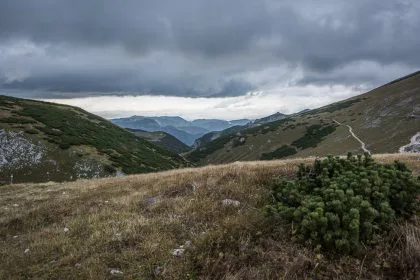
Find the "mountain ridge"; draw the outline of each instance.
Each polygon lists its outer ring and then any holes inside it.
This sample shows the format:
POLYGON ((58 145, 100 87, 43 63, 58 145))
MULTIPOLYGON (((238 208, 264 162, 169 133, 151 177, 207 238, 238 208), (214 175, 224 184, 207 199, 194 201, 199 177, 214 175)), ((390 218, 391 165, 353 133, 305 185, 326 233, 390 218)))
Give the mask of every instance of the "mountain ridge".
POLYGON ((199 119, 188 121, 178 116, 158 116, 154 117, 136 116, 137 115, 124 118, 111 119, 111 122, 124 128, 139 129, 151 132, 159 131, 163 131, 170 134, 189 146, 193 146, 194 141, 207 133, 215 131, 220 131, 239 124, 245 124, 251 121, 247 119, 243 119, 228 121, 216 119, 199 119))
MULTIPOLYGON (((246 127, 234 132, 221 132, 209 142, 204 141, 186 156, 191 160, 202 165, 209 164, 226 163, 241 160, 250 160, 312 156, 323 156, 327 154, 344 154, 348 152, 362 152, 359 142, 351 136, 347 125, 351 126, 354 133, 366 143, 367 148, 374 153, 397 152, 401 146, 408 144, 413 136, 420 131, 420 112, 420 72, 416 72, 359 95, 312 110, 306 110, 279 120, 252 127, 246 127), (344 124, 339 126, 334 120, 344 124)), ((207 140, 211 138, 207 136, 207 140)))

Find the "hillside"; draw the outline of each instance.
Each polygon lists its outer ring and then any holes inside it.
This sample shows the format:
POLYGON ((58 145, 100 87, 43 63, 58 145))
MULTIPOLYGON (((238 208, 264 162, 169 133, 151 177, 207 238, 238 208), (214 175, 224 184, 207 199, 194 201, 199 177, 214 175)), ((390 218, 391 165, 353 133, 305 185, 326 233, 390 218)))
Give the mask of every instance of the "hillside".
MULTIPOLYGON (((230 133, 221 133, 219 138, 213 137, 213 141, 206 143, 193 151, 188 155, 189 159, 199 164, 224 163, 242 160, 251 160, 313 156, 323 156, 327 154, 345 154, 349 152, 363 152, 361 141, 365 144, 365 149, 373 153, 391 153, 398 152, 401 147, 410 144, 410 140, 420 131, 420 72, 416 72, 361 95, 317 109, 302 112, 280 120, 230 133)), ((407 147, 407 151, 413 149, 407 147)), ((207 140, 212 138, 207 136, 207 140)))
MULTIPOLYGON (((61 183, 27 184, 3 186, 0 190, 0 279, 112 279, 119 276, 123 279, 385 279, 417 279, 415 274, 420 262, 420 227, 418 219, 393 225, 389 233, 380 237, 362 253, 342 257, 317 252, 300 243, 293 234, 293 228, 281 222, 274 222, 265 216, 264 206, 270 199, 270 182, 274 176, 292 177, 299 163, 312 163, 314 158, 277 161, 246 162, 112 178, 61 183), (240 204, 227 205, 222 202, 226 199, 237 200, 240 204)), ((417 155, 379 155, 375 157, 381 162, 390 163, 397 159, 407 164, 416 174, 420 176, 420 163, 417 155)))
POLYGON ((196 149, 203 146, 212 141, 215 140, 221 136, 223 136, 239 132, 252 127, 258 126, 263 124, 280 120, 287 118, 288 116, 279 112, 275 113, 275 114, 262 118, 250 121, 248 120, 231 121, 232 124, 235 123, 235 125, 223 130, 217 131, 213 131, 209 132, 198 138, 194 141, 193 148, 196 149))
POLYGON ((179 154, 189 151, 190 147, 186 145, 175 137, 168 133, 160 131, 152 132, 136 129, 128 129, 127 130, 133 133, 137 136, 142 138, 155 144, 165 149, 173 152, 179 154))
POLYGON ((181 157, 146 141, 121 128, 99 117, 78 108, 50 103, 0 96, 0 181, 8 183, 12 174, 14 182, 25 182, 29 181, 38 182, 53 180, 58 181, 107 176, 114 176, 122 173, 126 174, 164 170, 184 166, 188 163, 181 157))

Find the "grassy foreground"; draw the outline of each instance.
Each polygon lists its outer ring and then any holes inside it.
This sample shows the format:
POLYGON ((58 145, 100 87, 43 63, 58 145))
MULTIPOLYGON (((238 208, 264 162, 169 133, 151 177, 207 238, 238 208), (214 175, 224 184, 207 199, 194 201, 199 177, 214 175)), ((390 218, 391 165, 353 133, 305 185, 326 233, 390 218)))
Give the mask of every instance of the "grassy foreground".
MULTIPOLYGON (((375 246, 368 248, 361 255, 340 257, 332 255, 322 255, 293 240, 290 226, 279 224, 265 218, 263 208, 270 198, 270 182, 274 175, 293 176, 296 168, 301 162, 312 163, 313 158, 280 161, 244 162, 122 177, 61 183, 8 185, 0 188, 0 279, 110 279, 114 278, 135 279, 384 279, 418 279, 420 268, 420 223, 416 216, 409 222, 399 223, 385 236, 378 238, 375 246), (240 205, 223 205, 222 201, 227 198, 239 201, 240 205)), ((420 175, 420 161, 418 155, 390 155, 374 156, 380 162, 389 163, 397 159, 405 163, 416 175, 420 175)))

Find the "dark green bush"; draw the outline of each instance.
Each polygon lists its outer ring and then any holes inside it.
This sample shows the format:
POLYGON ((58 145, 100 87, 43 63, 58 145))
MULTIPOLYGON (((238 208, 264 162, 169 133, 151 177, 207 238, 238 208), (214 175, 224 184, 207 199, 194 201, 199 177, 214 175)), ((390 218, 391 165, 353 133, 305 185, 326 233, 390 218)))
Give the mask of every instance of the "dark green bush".
POLYGON ((30 128, 26 128, 24 131, 29 134, 38 134, 39 133, 38 130, 30 128))
POLYGON ((297 153, 296 149, 287 145, 283 145, 283 146, 279 148, 272 152, 264 153, 261 156, 261 160, 268 160, 284 158, 285 157, 296 154, 297 153))
POLYGON ((273 190, 274 204, 267 207, 269 213, 292 222, 296 227, 296 234, 304 241, 309 241, 314 245, 320 245, 325 249, 334 249, 346 253, 356 248, 363 242, 369 242, 375 234, 387 229, 390 223, 397 217, 406 217, 412 214, 416 208, 416 198, 420 193, 420 181, 411 175, 411 171, 402 163, 382 164, 376 163, 369 155, 354 157, 350 153, 347 159, 330 156, 323 160, 316 160, 313 166, 301 165, 297 173, 297 180, 287 180, 276 179, 273 190))
POLYGON ((9 117, 4 117, 6 118, 1 118, 0 121, 1 123, 18 124, 31 124, 35 123, 35 121, 23 118, 9 117))
POLYGON ((305 149, 313 147, 313 148, 317 146, 320 142, 322 142, 325 137, 332 133, 336 130, 335 126, 331 125, 326 125, 324 126, 316 124, 317 125, 312 125, 308 127, 304 135, 300 138, 292 142, 292 145, 300 149, 305 149))

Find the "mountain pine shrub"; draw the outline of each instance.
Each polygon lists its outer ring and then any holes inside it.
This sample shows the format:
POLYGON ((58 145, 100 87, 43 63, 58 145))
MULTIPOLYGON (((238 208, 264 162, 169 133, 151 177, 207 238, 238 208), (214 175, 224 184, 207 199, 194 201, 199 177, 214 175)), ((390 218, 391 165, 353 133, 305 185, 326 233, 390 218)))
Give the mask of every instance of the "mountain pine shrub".
POLYGON ((419 179, 412 176, 411 172, 403 163, 383 164, 376 163, 370 155, 356 157, 349 154, 347 158, 342 158, 330 156, 323 160, 316 160, 313 166, 300 165, 297 174, 297 178, 293 180, 276 179, 273 190, 274 204, 267 207, 268 213, 282 218, 292 222, 300 239, 321 247, 325 249, 336 250, 343 253, 348 253, 352 249, 356 248, 363 242, 370 242, 374 234, 385 230, 396 217, 408 217, 415 211, 417 198, 420 193, 420 184, 419 179))

